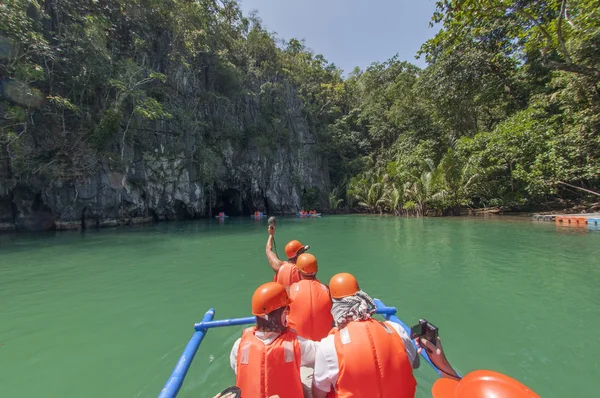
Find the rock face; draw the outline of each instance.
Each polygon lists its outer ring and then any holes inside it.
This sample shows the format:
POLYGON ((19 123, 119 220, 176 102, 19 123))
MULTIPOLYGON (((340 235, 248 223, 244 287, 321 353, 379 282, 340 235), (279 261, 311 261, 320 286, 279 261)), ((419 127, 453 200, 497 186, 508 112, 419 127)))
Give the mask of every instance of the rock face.
MULTIPOLYGON (((327 166, 313 148, 317 138, 302 113, 302 107, 291 89, 286 95, 287 136, 284 141, 257 144, 253 136, 243 137, 249 126, 256 126, 256 119, 262 117, 259 111, 260 103, 252 98, 243 98, 229 111, 212 111, 200 112, 200 117, 206 121, 227 120, 234 138, 219 139, 208 144, 207 139, 213 132, 209 131, 147 121, 138 121, 136 131, 150 131, 147 135, 136 134, 128 140, 120 162, 111 157, 90 159, 90 164, 96 163, 89 174, 83 178, 48 181, 22 181, 10 187, 0 182, 0 224, 28 230, 105 226, 151 220, 155 221, 198 218, 215 214, 221 210, 230 215, 249 214, 257 210, 270 214, 294 213, 301 208, 303 190, 316 188, 323 191, 328 182, 327 166)), ((115 150, 114 157, 121 157, 115 150)))

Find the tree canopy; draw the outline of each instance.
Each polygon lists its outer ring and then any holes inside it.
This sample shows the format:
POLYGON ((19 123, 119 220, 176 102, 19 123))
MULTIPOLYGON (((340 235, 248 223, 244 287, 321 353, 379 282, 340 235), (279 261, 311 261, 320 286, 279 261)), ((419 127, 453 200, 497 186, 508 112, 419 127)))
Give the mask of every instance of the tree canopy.
POLYGON ((568 185, 597 191, 600 186, 600 10, 597 0, 439 0, 431 22, 442 27, 437 35, 423 44, 419 53, 429 64, 423 69, 395 57, 342 77, 342 71, 295 38, 285 42, 266 30, 257 14, 243 16, 236 0, 12 0, 0 3, 0 72, 2 84, 0 132, 0 156, 4 173, 4 193, 23 181, 35 179, 51 184, 70 179, 85 178, 99 161, 122 166, 126 145, 133 144, 152 150, 156 145, 144 127, 151 123, 155 130, 179 131, 182 136, 196 135, 203 142, 195 154, 201 176, 208 186, 214 178, 215 148, 225 139, 243 144, 251 139, 267 156, 277 144, 291 140, 287 95, 292 90, 311 129, 316 133, 315 151, 325 160, 331 183, 329 192, 312 193, 311 205, 335 208, 346 206, 401 214, 454 213, 463 206, 535 206, 560 196, 576 195, 568 185), (241 134, 226 115, 238 112, 243 101, 258 101, 260 116, 241 134))
MULTIPOLYGON (((600 8, 597 1, 542 1, 446 0, 438 2, 431 22, 441 24, 440 33, 422 45, 419 55, 426 58, 428 66, 421 71, 393 58, 385 64, 374 64, 365 71, 350 78, 348 82, 358 87, 357 101, 349 114, 364 122, 362 132, 369 142, 369 161, 350 183, 351 195, 373 211, 392 210, 398 212, 422 214, 427 209, 440 213, 452 213, 460 207, 498 206, 532 208, 558 197, 581 196, 584 191, 571 191, 574 186, 598 191, 600 172, 600 123, 600 8), (370 190, 374 186, 388 187, 380 190, 370 190)), ((361 159, 365 155, 357 149, 356 157, 361 159)))

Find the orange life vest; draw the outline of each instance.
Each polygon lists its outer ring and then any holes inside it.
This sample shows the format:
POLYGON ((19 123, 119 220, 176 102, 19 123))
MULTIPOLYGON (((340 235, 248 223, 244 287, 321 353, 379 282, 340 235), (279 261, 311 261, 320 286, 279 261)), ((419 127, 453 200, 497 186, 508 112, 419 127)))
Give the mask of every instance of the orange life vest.
POLYGON ((291 263, 287 262, 283 262, 279 269, 275 275, 273 281, 278 282, 285 286, 286 288, 299 281, 300 279, 299 273, 295 265, 291 263))
POLYGON ((264 343, 255 336, 256 326, 244 330, 239 347, 236 361, 237 365, 236 384, 241 390, 244 397, 261 398, 266 398, 274 395, 278 395, 283 398, 304 398, 300 372, 301 360, 300 346, 295 333, 288 331, 279 336, 275 341, 268 345, 264 343))
POLYGON ((335 334, 334 341, 338 359, 339 373, 335 388, 338 398, 359 397, 388 398, 414 398, 416 389, 416 381, 412 372, 412 365, 406 353, 404 344, 401 338, 392 327, 376 320, 370 319, 365 321, 350 321, 341 331, 334 327, 329 334, 335 334))
POLYGON ((288 323, 291 328, 295 330, 298 335, 313 341, 319 341, 327 336, 333 325, 333 319, 331 313, 332 303, 328 287, 317 280, 311 280, 303 279, 291 285, 289 292, 289 296, 293 300, 288 317, 288 323))

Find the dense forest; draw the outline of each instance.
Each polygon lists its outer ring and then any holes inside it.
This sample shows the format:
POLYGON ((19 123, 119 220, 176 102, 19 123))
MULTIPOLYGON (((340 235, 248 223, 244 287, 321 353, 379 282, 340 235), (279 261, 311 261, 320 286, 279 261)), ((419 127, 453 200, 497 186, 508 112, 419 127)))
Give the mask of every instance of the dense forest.
POLYGON ((8 0, 0 3, 0 222, 17 224, 42 219, 41 229, 58 221, 119 219, 148 216, 163 219, 211 215, 213 211, 247 213, 252 211, 293 212, 302 207, 323 210, 353 209, 411 215, 456 214, 462 209, 492 207, 531 209, 566 200, 592 200, 600 189, 600 12, 598 0, 480 0, 440 0, 430 23, 442 29, 418 51, 429 65, 423 69, 396 57, 344 75, 342 71, 298 39, 282 40, 264 28, 258 15, 243 16, 235 0, 8 0))

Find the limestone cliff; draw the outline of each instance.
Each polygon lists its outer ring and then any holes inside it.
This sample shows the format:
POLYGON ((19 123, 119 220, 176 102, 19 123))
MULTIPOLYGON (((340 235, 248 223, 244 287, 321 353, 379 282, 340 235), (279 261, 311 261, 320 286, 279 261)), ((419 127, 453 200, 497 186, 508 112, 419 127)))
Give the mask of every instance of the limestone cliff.
POLYGON ((64 1, 17 2, 6 11, 6 26, 0 27, 0 224, 5 228, 44 230, 54 228, 100 226, 151 220, 185 219, 208 216, 221 210, 231 215, 249 214, 257 209, 272 215, 295 212, 303 205, 315 207, 317 192, 328 186, 329 172, 324 157, 328 126, 342 110, 327 98, 336 90, 342 96, 341 71, 294 39, 284 43, 263 28, 257 15, 244 17, 236 0, 216 1, 64 1))
POLYGON ((177 123, 159 123, 138 121, 136 128, 129 128, 133 137, 124 148, 122 161, 114 161, 113 157, 88 159, 94 167, 85 178, 53 180, 32 178, 10 187, 3 183, 0 187, 0 222, 7 228, 38 230, 113 225, 149 220, 189 219, 213 215, 222 210, 229 215, 249 214, 256 210, 271 214, 293 213, 300 209, 303 190, 309 188, 323 190, 328 181, 327 167, 315 149, 316 134, 302 115, 302 106, 290 88, 286 95, 285 129, 289 132, 285 141, 259 143, 252 137, 244 137, 244 131, 257 124, 255 119, 263 117, 259 112, 261 98, 245 97, 230 111, 218 110, 218 115, 209 113, 199 116, 207 120, 227 120, 228 125, 237 127, 226 138, 206 144, 207 131, 200 129, 184 128, 188 120, 178 120, 185 125, 173 128, 177 123))

